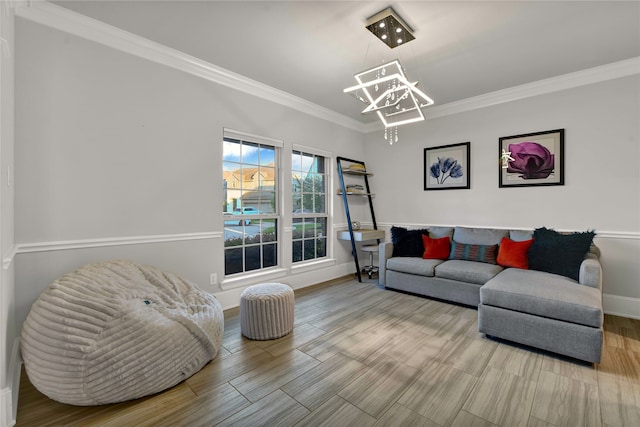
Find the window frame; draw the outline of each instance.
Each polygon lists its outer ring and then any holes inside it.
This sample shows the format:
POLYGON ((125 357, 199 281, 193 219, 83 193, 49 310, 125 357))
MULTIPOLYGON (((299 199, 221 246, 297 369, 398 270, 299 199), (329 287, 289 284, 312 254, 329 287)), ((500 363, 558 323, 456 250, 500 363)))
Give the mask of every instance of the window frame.
MULTIPOLYGON (((283 260, 282 253, 283 240, 282 177, 283 166, 282 159, 284 145, 283 141, 224 128, 222 139, 222 153, 223 203, 222 225, 223 229, 223 258, 224 282, 260 275, 270 272, 277 272, 282 269, 283 260), (225 141, 238 142, 243 146, 253 144, 260 146, 266 146, 274 149, 274 164, 273 213, 247 214, 242 213, 238 214, 231 213, 233 220, 231 220, 227 210, 228 197, 226 191, 229 187, 224 186, 226 169, 225 164, 238 164, 241 170, 244 165, 255 166, 260 173, 261 164, 246 163, 241 155, 237 161, 228 161, 225 157, 224 147, 225 141), (263 241, 264 235, 261 228, 260 234, 260 243, 246 243, 245 227, 249 226, 246 221, 260 221, 261 227, 264 221, 275 221, 274 240, 263 241), (227 246, 226 229, 228 222, 237 220, 243 240, 239 245, 227 246), (235 249, 242 249, 242 270, 227 273, 227 252, 235 249), (260 267, 247 269, 247 248, 255 248, 259 248, 260 254, 259 259, 260 267), (275 258, 275 264, 264 267, 265 257, 264 247, 275 244, 274 254, 275 258)), ((248 188, 244 188, 241 182, 239 187, 230 187, 239 191, 241 196, 245 194, 248 188)), ((247 206, 241 205, 232 209, 241 209, 247 206)), ((259 182, 256 188, 261 192, 261 186, 259 182)), ((263 202, 259 195, 259 202, 263 202)))
MULTIPOLYGON (((294 170, 293 163, 293 158, 295 154, 317 157, 322 157, 324 169, 321 173, 324 177, 324 212, 298 213, 294 213, 293 199, 295 194, 292 187, 290 202, 291 204, 291 227, 292 233, 290 241, 291 245, 291 258, 292 268, 296 268, 302 266, 322 262, 328 260, 332 255, 332 245, 331 232, 332 228, 331 219, 329 213, 332 209, 330 193, 332 188, 331 183, 331 176, 332 154, 328 152, 314 148, 296 144, 293 144, 290 154, 291 162, 288 172, 293 187, 293 177, 295 172, 306 172, 301 170, 294 170), (319 239, 315 235, 310 239, 303 235, 301 238, 294 238, 295 224, 297 220, 302 220, 303 225, 309 219, 324 219, 325 227, 324 243, 325 245, 324 255, 306 259, 304 257, 304 247, 305 241, 319 239), (294 250, 295 242, 301 242, 302 259, 296 260, 294 250)), ((317 255, 317 249, 314 245, 314 251, 317 255)), ((305 195, 302 190, 301 196, 305 195)), ((314 191, 310 194, 316 194, 314 191)), ((302 206, 304 210, 304 202, 302 206)))

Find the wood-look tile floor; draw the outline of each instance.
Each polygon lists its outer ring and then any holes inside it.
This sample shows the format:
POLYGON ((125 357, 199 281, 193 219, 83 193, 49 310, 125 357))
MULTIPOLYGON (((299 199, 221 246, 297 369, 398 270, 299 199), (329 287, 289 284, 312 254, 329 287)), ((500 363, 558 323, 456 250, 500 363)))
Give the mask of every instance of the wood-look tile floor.
POLYGON ((592 365, 485 337, 477 332, 477 310, 470 308, 382 289, 375 284, 344 280, 296 291, 295 326, 291 335, 272 341, 252 341, 241 337, 238 309, 225 312, 225 331, 221 351, 215 359, 186 381, 160 394, 125 403, 95 407, 74 407, 49 400, 32 386, 23 371, 17 418, 17 426, 312 426, 316 425, 335 426, 598 426, 608 427, 640 426, 640 321, 605 315, 605 343, 601 364, 592 365))

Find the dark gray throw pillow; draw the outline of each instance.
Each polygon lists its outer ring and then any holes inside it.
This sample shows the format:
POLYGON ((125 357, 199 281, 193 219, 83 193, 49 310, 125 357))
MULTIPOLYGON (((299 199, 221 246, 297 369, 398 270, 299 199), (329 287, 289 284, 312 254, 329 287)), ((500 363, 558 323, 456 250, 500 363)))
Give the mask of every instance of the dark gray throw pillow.
POLYGON ((537 270, 556 274, 568 277, 579 282, 579 272, 581 264, 589 250, 596 233, 594 231, 590 231, 567 234, 563 234, 551 229, 543 227, 535 230, 533 236, 534 240, 529 250, 528 254, 529 268, 533 270, 537 270))
POLYGON ((422 257, 424 251, 424 247, 422 237, 423 234, 428 235, 428 229, 409 230, 405 228, 392 226, 391 231, 391 239, 394 246, 392 256, 395 257, 422 257))

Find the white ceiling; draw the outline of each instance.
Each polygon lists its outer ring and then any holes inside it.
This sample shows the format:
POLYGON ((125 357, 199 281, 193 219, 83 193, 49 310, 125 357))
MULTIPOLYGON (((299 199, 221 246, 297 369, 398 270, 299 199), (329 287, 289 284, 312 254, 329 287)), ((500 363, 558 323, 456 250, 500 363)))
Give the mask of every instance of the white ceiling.
POLYGON ((580 70, 640 56, 640 1, 534 1, 494 2, 478 1, 186 1, 53 1, 59 5, 202 59, 365 123, 376 120, 375 116, 359 114, 363 105, 341 90, 354 84, 353 74, 387 60, 400 58, 410 80, 419 80, 422 88, 439 105, 580 70), (415 31, 416 40, 392 50, 371 35, 365 28, 366 18, 391 5, 415 31))

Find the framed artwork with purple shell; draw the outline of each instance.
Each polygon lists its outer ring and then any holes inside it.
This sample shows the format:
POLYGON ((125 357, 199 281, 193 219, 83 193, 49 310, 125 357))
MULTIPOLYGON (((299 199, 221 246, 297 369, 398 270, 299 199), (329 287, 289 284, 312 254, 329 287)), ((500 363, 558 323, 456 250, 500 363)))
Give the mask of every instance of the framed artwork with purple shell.
POLYGON ((424 148, 424 190, 435 190, 466 189, 470 189, 470 142, 466 142, 456 144, 434 147, 424 148))
POLYGON ((500 158, 499 181, 499 187, 518 187, 564 185, 564 129, 554 130, 499 138, 499 154, 500 158))

